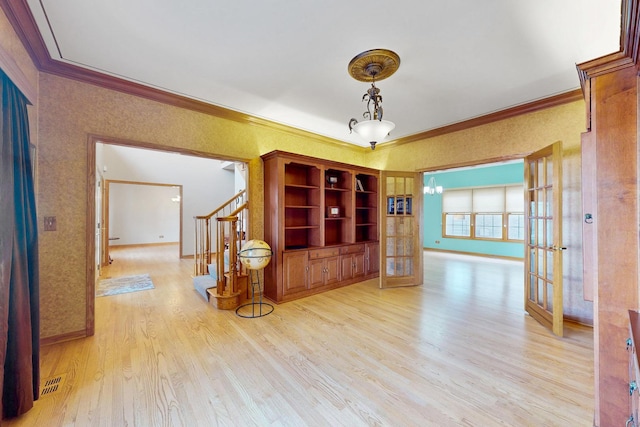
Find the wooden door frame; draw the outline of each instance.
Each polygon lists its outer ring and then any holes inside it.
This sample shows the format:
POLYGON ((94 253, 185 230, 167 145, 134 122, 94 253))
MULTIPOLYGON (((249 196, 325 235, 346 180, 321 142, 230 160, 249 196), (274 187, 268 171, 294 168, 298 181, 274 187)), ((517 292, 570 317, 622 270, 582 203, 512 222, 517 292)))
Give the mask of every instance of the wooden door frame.
MULTIPOLYGON (((485 165, 496 164, 512 161, 523 161, 529 155, 535 151, 527 153, 516 154, 505 156, 497 157, 474 161, 458 163, 455 163, 422 169, 418 170, 422 175, 424 186, 424 177, 426 174, 445 171, 453 169, 466 168, 480 167, 485 165)), ((524 250, 526 246, 523 242, 523 263, 525 254, 524 250)), ((424 214, 423 212, 420 221, 424 221, 424 214)))
MULTIPOLYGON (((109 199, 110 195, 110 184, 136 185, 142 185, 162 187, 177 187, 179 190, 180 199, 179 226, 179 258, 183 257, 182 243, 183 243, 183 203, 182 198, 183 186, 180 184, 175 184, 155 183, 134 181, 120 180, 110 180, 104 180, 105 195, 105 199, 103 199, 104 213, 104 218, 103 218, 105 233, 106 236, 110 235, 109 221, 110 207, 110 203, 109 199)), ((107 244, 105 252, 106 258, 109 259, 109 244, 107 244)), ((110 239, 107 236, 107 241, 110 239)))
MULTIPOLYGON (((546 147, 526 153, 495 158, 477 161, 446 165, 419 170, 424 174, 431 173, 438 171, 442 171, 464 167, 469 167, 480 166, 492 163, 499 163, 514 160, 521 160, 525 163, 527 157, 535 153, 552 148, 555 142, 546 147)), ((527 245, 525 240, 524 246, 523 261, 526 267, 528 253, 526 253, 527 245)), ((563 274, 562 267, 562 262, 560 262, 560 271, 554 271, 554 274, 563 274)), ((559 188, 562 192, 562 177, 560 174, 559 181, 559 188)), ((525 303, 528 297, 527 292, 523 290, 523 296, 525 303)), ((562 166, 562 161, 557 165, 558 162, 554 162, 554 167, 562 166)), ((564 321, 564 314, 561 319, 564 321)), ((556 324, 556 330, 558 330, 558 326, 556 324)), ((561 204, 558 208, 562 209, 561 204)), ((562 242, 558 245, 562 246, 562 242)), ((563 257, 561 253, 559 257, 563 257)), ((522 284, 526 285, 526 281, 522 284)))
POLYGON ((85 256, 87 269, 85 277, 86 282, 85 329, 85 336, 92 336, 95 332, 95 290, 97 278, 95 266, 95 235, 96 207, 95 192, 96 170, 96 147, 97 143, 158 151, 174 154, 191 156, 214 160, 218 160, 245 163, 247 168, 246 179, 246 189, 249 194, 251 172, 249 160, 187 149, 146 142, 137 141, 93 134, 87 134, 87 170, 86 193, 86 220, 85 238, 86 252, 85 256))

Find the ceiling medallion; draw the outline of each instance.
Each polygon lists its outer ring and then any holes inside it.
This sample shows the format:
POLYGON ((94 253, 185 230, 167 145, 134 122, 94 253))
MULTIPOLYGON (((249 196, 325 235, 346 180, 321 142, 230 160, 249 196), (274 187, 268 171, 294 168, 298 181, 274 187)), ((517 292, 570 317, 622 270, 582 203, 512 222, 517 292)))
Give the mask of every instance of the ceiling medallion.
POLYGON ((385 79, 395 73, 400 64, 400 58, 395 52, 385 49, 373 49, 360 53, 349 62, 348 69, 349 74, 358 81, 371 82, 371 86, 361 100, 367 102, 367 110, 363 114, 364 120, 359 122, 353 117, 348 124, 350 132, 354 131, 371 144, 372 151, 375 147, 376 143, 384 139, 395 126, 393 122, 382 120, 383 115, 382 100, 379 89, 375 86, 375 82, 385 79))
POLYGON ((394 74, 400 65, 400 57, 393 51, 385 49, 373 49, 361 53, 355 56, 350 62, 348 66, 348 71, 351 76, 358 81, 367 82, 380 81, 394 74))

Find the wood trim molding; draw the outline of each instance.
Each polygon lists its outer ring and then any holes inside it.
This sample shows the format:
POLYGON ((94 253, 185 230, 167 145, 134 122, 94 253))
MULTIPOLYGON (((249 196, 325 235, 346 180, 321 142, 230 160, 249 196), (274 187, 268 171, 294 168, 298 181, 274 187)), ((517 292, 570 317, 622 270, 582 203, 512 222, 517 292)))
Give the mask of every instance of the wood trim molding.
POLYGON ((337 144, 352 148, 353 145, 342 141, 289 126, 194 99, 149 86, 144 85, 70 64, 51 59, 41 68, 42 72, 86 83, 157 102, 201 113, 220 118, 245 124, 263 126, 273 130, 279 131, 327 143, 337 144))
POLYGON ((377 145, 375 149, 382 148, 391 148, 395 146, 448 134, 499 121, 521 115, 585 99, 580 88, 575 90, 510 108, 464 121, 419 133, 388 142, 377 145))
MULTIPOLYGON (((124 184, 148 186, 167 187, 182 187, 182 184, 159 183, 151 182, 137 181, 123 180, 105 179, 105 185, 114 184, 124 184)), ((150 243, 148 244, 139 244, 142 245, 160 245, 166 243, 150 243)))
POLYGON ((37 89, 29 80, 8 51, 0 44, 0 67, 6 74, 9 78, 19 89, 31 104, 35 105, 37 101, 37 89))
MULTIPOLYGON (((342 141, 228 109, 155 88, 52 59, 39 32, 26 0, 0 0, 0 6, 4 11, 35 64, 41 72, 47 73, 91 84, 167 104, 242 123, 263 126, 279 131, 321 141, 344 146, 353 149, 354 145, 342 141)), ((585 98, 578 89, 486 115, 408 136, 380 144, 376 148, 382 149, 459 131, 575 101, 585 98)), ((637 35, 638 11, 638 0, 623 0, 623 10, 628 10, 624 33, 626 50, 637 53, 638 47, 637 35)), ((628 66, 628 55, 618 53, 616 58, 622 63, 616 66, 628 66)), ((359 147, 368 152, 369 147, 359 147)))
POLYGON ((43 72, 43 65, 51 60, 44 42, 39 32, 26 0, 20 0, 16 1, 8 0, 0 0, 0 7, 4 12, 12 26, 31 58, 37 68, 43 72))
POLYGON ((640 5, 638 0, 622 0, 621 19, 621 40, 620 38, 621 51, 625 53, 636 65, 638 61, 638 52, 640 45, 639 35, 640 13, 640 5))
POLYGON ((592 107, 591 90, 591 78, 618 71, 628 67, 633 67, 638 65, 638 55, 640 47, 640 0, 622 0, 621 9, 621 25, 620 48, 618 52, 603 56, 592 60, 577 64, 576 66, 584 98, 587 104, 586 109, 586 113, 587 131, 591 130, 592 107))
POLYGON ((176 94, 84 68, 65 62, 54 60, 49 54, 44 41, 38 30, 37 26, 26 0, 0 0, 0 5, 39 71, 117 91, 159 102, 225 119, 247 124, 259 125, 309 138, 353 148, 353 144, 349 144, 345 142, 253 116, 176 94))
POLYGON ((95 242, 96 211, 95 202, 96 168, 96 143, 89 134, 87 138, 87 166, 86 205, 86 232, 85 236, 86 258, 86 273, 85 278, 86 282, 85 295, 86 302, 85 313, 85 336, 93 336, 95 332, 95 289, 97 280, 95 264, 95 255, 96 251, 95 242))
POLYGON ((623 52, 618 52, 582 63, 576 65, 581 83, 584 91, 584 84, 591 78, 601 75, 617 71, 635 65, 634 60, 623 52))
POLYGON ((472 167, 489 164, 507 162, 511 161, 522 160, 526 157, 532 153, 527 151, 527 153, 523 153, 497 157, 485 159, 474 161, 462 162, 444 165, 440 165, 440 166, 417 170, 417 172, 428 173, 443 171, 451 169, 456 169, 466 167, 472 167))
POLYGON ((78 330, 80 331, 71 332, 59 335, 52 336, 43 338, 40 339, 40 346, 46 346, 55 344, 67 341, 76 340, 76 339, 85 338, 90 335, 84 330, 78 330))
POLYGON ((618 52, 578 64, 576 65, 583 90, 584 92, 586 81, 593 77, 617 71, 624 68, 637 65, 638 61, 638 51, 640 47, 640 0, 622 0, 621 19, 621 30, 620 49, 618 52))
POLYGON ((151 150, 183 155, 192 156, 217 160, 223 160, 233 162, 239 162, 248 163, 250 159, 243 158, 195 150, 179 147, 170 146, 166 145, 143 141, 133 140, 95 134, 88 134, 88 138, 95 143, 99 143, 151 150))

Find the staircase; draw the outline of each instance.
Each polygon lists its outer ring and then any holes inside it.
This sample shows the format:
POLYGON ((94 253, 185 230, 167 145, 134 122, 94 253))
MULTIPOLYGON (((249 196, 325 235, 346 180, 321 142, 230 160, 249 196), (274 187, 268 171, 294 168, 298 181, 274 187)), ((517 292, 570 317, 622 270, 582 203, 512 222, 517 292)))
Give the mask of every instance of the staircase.
POLYGON ((218 208, 207 215, 194 217, 195 224, 194 273, 194 286, 210 303, 219 309, 229 310, 234 309, 249 298, 247 287, 248 280, 247 275, 237 256, 238 251, 246 237, 248 218, 248 201, 246 197, 246 190, 242 190, 218 208))

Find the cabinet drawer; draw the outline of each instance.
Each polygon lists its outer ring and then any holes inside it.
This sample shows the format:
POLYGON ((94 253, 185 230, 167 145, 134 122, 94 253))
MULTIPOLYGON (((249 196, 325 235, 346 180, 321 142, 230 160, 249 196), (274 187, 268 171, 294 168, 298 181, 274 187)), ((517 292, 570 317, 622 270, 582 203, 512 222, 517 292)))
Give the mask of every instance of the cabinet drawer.
POLYGON ((325 258, 334 256, 338 256, 340 253, 340 249, 336 247, 337 248, 330 248, 311 250, 309 252, 309 259, 314 259, 325 258))
POLYGON ((358 245, 353 245, 345 246, 340 248, 340 253, 344 255, 345 254, 350 254, 364 252, 365 246, 364 244, 356 244, 358 245))

